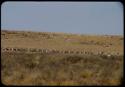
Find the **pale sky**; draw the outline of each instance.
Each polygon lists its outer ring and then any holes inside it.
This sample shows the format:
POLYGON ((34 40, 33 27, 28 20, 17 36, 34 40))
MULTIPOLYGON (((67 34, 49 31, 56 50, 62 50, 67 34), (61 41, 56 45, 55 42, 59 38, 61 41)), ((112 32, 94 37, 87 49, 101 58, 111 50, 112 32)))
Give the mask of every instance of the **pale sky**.
POLYGON ((9 1, 3 3, 1 9, 1 29, 10 30, 24 30, 28 31, 53 32, 63 32, 67 33, 86 34, 97 34, 116 35, 123 35, 123 5, 119 2, 31 2, 33 1, 27 2, 20 1, 16 2, 9 1))

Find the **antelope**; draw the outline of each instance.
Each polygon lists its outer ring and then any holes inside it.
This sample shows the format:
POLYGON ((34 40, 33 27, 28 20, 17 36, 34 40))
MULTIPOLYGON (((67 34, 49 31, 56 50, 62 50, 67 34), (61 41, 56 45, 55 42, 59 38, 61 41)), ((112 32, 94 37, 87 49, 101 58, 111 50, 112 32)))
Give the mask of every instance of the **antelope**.
POLYGON ((76 51, 76 54, 79 54, 79 51, 76 51))
POLYGON ((74 53, 72 50, 70 53, 74 53))

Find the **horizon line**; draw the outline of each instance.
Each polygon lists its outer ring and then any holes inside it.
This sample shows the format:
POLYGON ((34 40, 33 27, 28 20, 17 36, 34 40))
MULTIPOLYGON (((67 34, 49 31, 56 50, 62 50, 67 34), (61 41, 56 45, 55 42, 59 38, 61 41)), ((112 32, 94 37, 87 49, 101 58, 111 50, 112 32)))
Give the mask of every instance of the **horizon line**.
POLYGON ((29 32, 40 33, 44 32, 42 33, 52 33, 63 34, 67 34, 80 35, 84 35, 97 36, 123 36, 124 34, 125 33, 121 34, 93 34, 87 33, 89 34, 85 33, 87 34, 84 33, 80 34, 82 33, 77 33, 63 32, 57 32, 51 31, 53 32, 47 31, 41 31, 27 30, 17 30, 9 29, 11 30, 5 29, 1 29, 1 31, 9 31, 22 32, 29 32))

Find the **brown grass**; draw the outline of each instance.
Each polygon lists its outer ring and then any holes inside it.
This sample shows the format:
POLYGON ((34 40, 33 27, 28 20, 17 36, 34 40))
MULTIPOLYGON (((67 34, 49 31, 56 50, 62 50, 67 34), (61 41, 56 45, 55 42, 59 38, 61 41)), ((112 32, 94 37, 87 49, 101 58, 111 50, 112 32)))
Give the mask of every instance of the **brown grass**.
POLYGON ((1 37, 2 37, 1 43, 2 47, 14 47, 31 48, 45 48, 63 50, 76 50, 80 51, 81 50, 91 51, 98 52, 96 51, 113 52, 118 52, 123 55, 123 36, 107 36, 87 35, 68 34, 63 33, 59 33, 35 32, 22 32, 6 31, 2 31, 1 37))
POLYGON ((123 56, 114 56, 114 58, 104 58, 100 56, 92 56, 88 55, 83 56, 77 55, 70 55, 52 54, 48 55, 42 54, 37 54, 13 53, 2 53, 1 61, 2 65, 1 67, 2 71, 2 83, 6 85, 117 85, 121 84, 121 80, 123 77, 123 56))
POLYGON ((3 47, 36 48, 56 49, 59 50, 68 50, 83 51, 83 50, 96 52, 101 51, 112 53, 114 52, 118 52, 121 56, 115 55, 117 56, 106 57, 108 56, 102 55, 104 56, 98 55, 86 55, 64 54, 48 54, 36 53, 32 54, 24 53, 16 53, 2 52, 1 55, 1 79, 3 84, 6 85, 69 85, 88 85, 120 85, 122 81, 123 77, 123 36, 107 36, 89 35, 85 35, 69 34, 61 33, 39 32, 27 32, 21 31, 23 32, 15 31, 2 31, 1 34, 1 46, 3 47))

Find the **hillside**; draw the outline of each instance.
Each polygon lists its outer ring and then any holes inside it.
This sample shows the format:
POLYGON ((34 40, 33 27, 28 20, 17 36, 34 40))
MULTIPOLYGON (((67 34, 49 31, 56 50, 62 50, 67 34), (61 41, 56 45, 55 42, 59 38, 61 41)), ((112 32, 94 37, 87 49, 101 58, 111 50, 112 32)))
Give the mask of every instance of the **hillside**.
POLYGON ((60 33, 42 32, 33 32, 15 31, 11 31, 3 30, 1 33, 1 38, 2 36, 1 42, 1 46, 3 47, 7 47, 16 48, 14 47, 23 48, 39 48, 50 49, 54 49, 64 51, 62 50, 83 51, 92 51, 93 53, 96 52, 100 52, 100 51, 112 54, 118 54, 116 53, 123 55, 123 36, 112 36, 104 35, 106 36, 88 35, 82 35, 72 34, 60 33))
POLYGON ((112 86, 121 85, 123 81, 123 47, 123 36, 99 35, 80 35, 76 34, 60 33, 44 32, 14 31, 2 30, 1 33, 1 80, 4 85, 22 85, 43 86, 47 85, 51 86, 55 86, 59 85, 64 86, 75 86, 73 85, 82 86, 87 86, 91 85, 98 86, 96 85, 103 86, 112 86), (27 49, 30 51, 23 51, 23 49, 27 49), (99 54, 97 53, 102 52, 104 53, 99 54), (44 52, 42 51, 45 50, 44 52))

